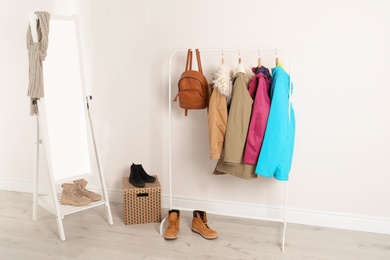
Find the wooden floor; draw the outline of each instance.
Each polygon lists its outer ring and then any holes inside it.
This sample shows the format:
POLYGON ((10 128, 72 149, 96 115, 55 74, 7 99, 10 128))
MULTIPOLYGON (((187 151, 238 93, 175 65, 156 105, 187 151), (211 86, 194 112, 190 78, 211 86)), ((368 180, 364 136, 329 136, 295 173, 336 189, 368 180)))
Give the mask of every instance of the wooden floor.
MULTIPOLYGON (((122 218, 123 212, 123 203, 111 203, 114 226, 107 223, 105 207, 103 206, 66 216, 64 222, 66 241, 62 242, 59 238, 55 216, 40 207, 38 221, 32 221, 32 194, 26 193, 0 191, 0 259, 108 259, 112 260, 125 259, 340 259, 363 260, 390 259, 390 235, 385 235, 292 224, 288 224, 287 229, 285 253, 281 252, 282 223, 213 215, 208 214, 209 226, 219 232, 219 237, 215 240, 205 240, 199 235, 191 232, 191 212, 182 212, 181 227, 178 239, 173 241, 166 241, 159 234, 160 223, 155 223, 135 225, 125 225, 122 218)), ((165 209, 162 217, 166 216, 165 209)))

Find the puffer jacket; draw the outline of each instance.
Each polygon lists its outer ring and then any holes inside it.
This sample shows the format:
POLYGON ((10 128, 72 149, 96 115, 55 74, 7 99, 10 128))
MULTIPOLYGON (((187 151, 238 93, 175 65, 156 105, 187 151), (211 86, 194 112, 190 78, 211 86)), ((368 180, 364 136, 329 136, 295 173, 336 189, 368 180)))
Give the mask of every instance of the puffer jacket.
POLYGON ((221 154, 224 144, 227 123, 228 113, 228 107, 230 103, 231 98, 232 86, 232 70, 227 64, 222 64, 218 69, 214 75, 213 79, 211 83, 211 94, 209 102, 208 117, 209 144, 210 148, 210 159, 215 160, 220 159, 221 154))

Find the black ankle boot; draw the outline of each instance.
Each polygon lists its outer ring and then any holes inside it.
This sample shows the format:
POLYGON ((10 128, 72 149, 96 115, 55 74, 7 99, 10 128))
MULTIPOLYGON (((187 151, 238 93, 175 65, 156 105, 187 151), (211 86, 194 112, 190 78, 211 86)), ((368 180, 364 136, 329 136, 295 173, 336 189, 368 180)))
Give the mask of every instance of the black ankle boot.
POLYGON ((137 166, 133 163, 130 168, 130 171, 129 182, 136 187, 141 188, 145 187, 145 183, 141 177, 140 174, 140 172, 137 166))
POLYGON ((142 164, 137 165, 133 164, 134 165, 138 168, 138 171, 141 178, 144 182, 148 182, 149 183, 153 182, 157 179, 155 177, 148 175, 144 169, 143 170, 142 164))

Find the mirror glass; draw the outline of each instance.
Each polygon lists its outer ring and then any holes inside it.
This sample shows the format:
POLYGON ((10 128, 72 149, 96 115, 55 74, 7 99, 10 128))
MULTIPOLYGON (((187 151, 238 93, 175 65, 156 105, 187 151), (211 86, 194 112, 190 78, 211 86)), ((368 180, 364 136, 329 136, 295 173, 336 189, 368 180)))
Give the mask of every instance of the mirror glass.
POLYGON ((43 138, 47 158, 50 162, 53 174, 53 178, 56 183, 82 178, 91 173, 91 167, 88 138, 89 134, 87 129, 88 117, 86 107, 85 92, 80 70, 80 62, 77 37, 75 25, 75 20, 59 20, 51 19, 50 23, 48 47, 46 59, 43 63, 44 83, 44 97, 39 102, 39 111, 42 124, 40 127, 45 127, 47 143, 43 138))

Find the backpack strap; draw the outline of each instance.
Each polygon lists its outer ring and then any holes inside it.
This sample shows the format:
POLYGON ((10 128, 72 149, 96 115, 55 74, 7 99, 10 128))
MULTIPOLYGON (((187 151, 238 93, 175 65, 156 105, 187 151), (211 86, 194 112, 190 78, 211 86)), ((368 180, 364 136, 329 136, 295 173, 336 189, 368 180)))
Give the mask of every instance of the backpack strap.
POLYGON ((188 49, 186 64, 185 71, 188 71, 192 69, 192 50, 190 49, 188 49))
MULTIPOLYGON (((188 49, 187 56, 185 71, 188 71, 192 69, 192 50, 190 49, 188 49)), ((174 97, 173 102, 177 102, 177 98, 179 97, 179 94, 178 94, 174 97)))
POLYGON ((203 74, 200 55, 199 49, 196 49, 196 55, 197 59, 198 67, 199 72, 203 74))
MULTIPOLYGON (((179 94, 177 94, 174 99, 173 102, 177 102, 177 98, 179 97, 179 94)), ((188 109, 185 109, 185 116, 189 115, 188 114, 188 109)), ((208 107, 207 108, 208 110, 208 107)))
POLYGON ((173 102, 177 102, 177 98, 179 97, 179 94, 178 94, 174 97, 173 102))

